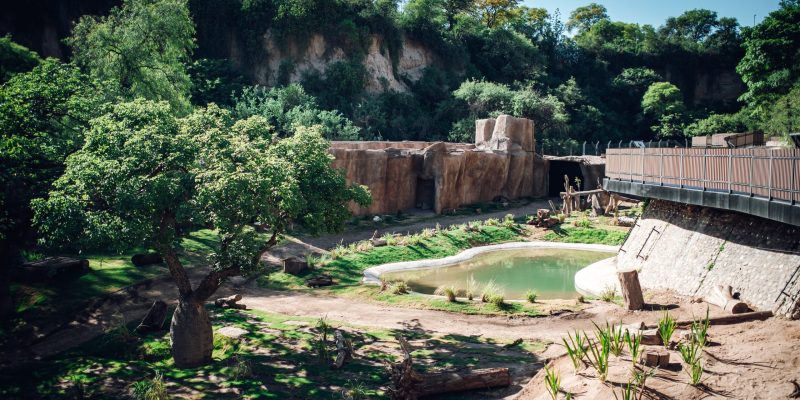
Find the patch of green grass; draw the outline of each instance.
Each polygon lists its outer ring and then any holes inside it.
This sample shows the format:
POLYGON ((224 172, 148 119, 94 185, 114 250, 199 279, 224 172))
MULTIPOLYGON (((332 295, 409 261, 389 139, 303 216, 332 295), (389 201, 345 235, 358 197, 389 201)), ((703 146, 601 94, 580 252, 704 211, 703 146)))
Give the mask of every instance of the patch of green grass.
POLYGON ((566 226, 562 225, 560 229, 555 229, 544 235, 543 240, 549 241, 571 243, 605 244, 606 245, 621 245, 624 241, 627 234, 627 230, 566 226))
MULTIPOLYGON (((356 357, 337 370, 319 364, 311 342, 315 337, 314 318, 270 314, 248 310, 223 310, 209 307, 215 329, 232 325, 248 330, 241 340, 227 339, 215 334, 213 362, 203 367, 182 369, 175 367, 169 354, 169 339, 167 333, 126 337, 110 334, 99 337, 80 347, 47 360, 16 366, 0 373, 0 397, 9 399, 36 398, 104 398, 127 397, 129 388, 137 382, 162 381, 169 395, 174 396, 179 388, 182 396, 201 399, 278 399, 287 398, 324 399, 339 398, 343 389, 352 389, 356 381, 359 392, 371 398, 383 398, 389 377, 385 362, 398 360, 399 348, 395 336, 401 334, 411 340, 416 363, 422 372, 468 367, 534 364, 538 361, 532 353, 544 350, 544 342, 526 342, 512 348, 484 337, 452 335, 436 336, 424 331, 372 330, 349 326, 343 333, 356 350, 356 357)), ((332 327, 339 328, 343 324, 331 320, 332 327)), ((336 351, 331 342, 329 351, 336 351)))

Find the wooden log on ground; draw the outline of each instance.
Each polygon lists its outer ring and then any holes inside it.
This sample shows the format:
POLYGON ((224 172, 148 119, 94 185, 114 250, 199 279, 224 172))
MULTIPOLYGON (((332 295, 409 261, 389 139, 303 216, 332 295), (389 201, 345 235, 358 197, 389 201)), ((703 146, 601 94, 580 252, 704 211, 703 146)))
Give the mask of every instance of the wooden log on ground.
POLYGON ((617 273, 625 306, 629 310, 640 310, 644 308, 644 301, 637 270, 633 269, 628 271, 621 271, 617 273))
POLYGON ((216 306, 224 308, 242 309, 246 309, 246 305, 237 303, 243 298, 240 294, 236 294, 230 296, 221 298, 217 298, 214 303, 216 306))
POLYGON ((49 257, 39 261, 23 263, 20 267, 11 269, 12 279, 24 282, 42 282, 50 280, 79 277, 91 271, 88 260, 65 257, 49 257))
POLYGON ((709 303, 717 306, 732 314, 739 314, 749 311, 747 304, 738 300, 733 297, 732 288, 731 286, 716 285, 710 296, 705 301, 709 303))
POLYGON ((163 301, 157 299, 151 306, 148 312, 134 331, 141 334, 143 333, 156 332, 163 330, 164 322, 166 318, 167 310, 167 304, 163 301))
POLYGON ((415 400, 421 397, 470 390, 507 386, 511 385, 511 377, 508 368, 491 368, 475 370, 459 373, 420 374, 413 369, 410 346, 402 336, 396 337, 400 343, 403 354, 402 362, 391 365, 392 386, 389 391, 392 400, 415 400))
POLYGON ((352 347, 348 341, 344 337, 344 336, 340 330, 336 330, 334 336, 337 349, 337 355, 333 365, 334 369, 338 369, 342 367, 346 361, 352 358, 352 347))
POLYGON ((134 265, 138 267, 146 266, 148 265, 159 264, 163 262, 162 256, 158 253, 145 253, 141 254, 136 254, 132 256, 131 260, 134 265))
POLYGON ((317 287, 330 286, 334 284, 332 277, 329 275, 324 275, 324 274, 309 278, 305 280, 306 285, 310 287, 317 287))
MULTIPOLYGON (((728 325, 758 320, 765 320, 774 316, 773 311, 756 311, 754 312, 749 312, 709 318, 709 325, 728 325)), ((691 326, 694 321, 690 320, 679 320, 675 322, 677 327, 684 327, 691 326)), ((657 328, 657 325, 647 325, 646 328, 651 329, 657 328)))
POLYGON ((644 365, 650 367, 656 367, 663 368, 669 366, 670 355, 668 351, 664 349, 647 349, 643 351, 640 362, 644 365))

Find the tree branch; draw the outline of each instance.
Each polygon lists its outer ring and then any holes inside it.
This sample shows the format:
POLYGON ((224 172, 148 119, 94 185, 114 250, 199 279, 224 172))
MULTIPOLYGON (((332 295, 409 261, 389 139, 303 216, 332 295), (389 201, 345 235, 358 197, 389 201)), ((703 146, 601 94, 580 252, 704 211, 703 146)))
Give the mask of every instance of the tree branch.
POLYGON ((191 283, 185 270, 175 250, 171 245, 170 230, 174 231, 175 221, 174 213, 170 211, 165 211, 162 216, 157 237, 158 237, 158 249, 167 264, 170 274, 178 287, 181 298, 187 298, 192 295, 191 283))

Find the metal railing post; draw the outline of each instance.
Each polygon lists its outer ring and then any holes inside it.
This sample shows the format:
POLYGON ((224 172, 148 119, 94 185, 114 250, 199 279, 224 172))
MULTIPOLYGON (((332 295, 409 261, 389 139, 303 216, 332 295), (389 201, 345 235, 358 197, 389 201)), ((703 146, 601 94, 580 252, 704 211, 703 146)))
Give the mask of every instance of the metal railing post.
POLYGON ((645 182, 645 173, 644 169, 645 161, 645 154, 646 148, 642 148, 641 161, 641 174, 642 184, 646 183, 645 182))
POLYGON ((681 149, 679 161, 679 188, 683 188, 683 171, 684 155, 685 149, 681 149))
POLYGON ((773 165, 773 161, 774 157, 772 151, 770 151, 769 158, 769 166, 768 187, 768 200, 772 200, 773 199, 772 192, 772 179, 773 165))
POLYGON ((751 149, 750 156, 750 170, 749 183, 749 187, 750 197, 754 196, 753 187, 754 162, 754 156, 755 158, 754 149, 751 149))
POLYGON ((797 168, 796 164, 797 160, 797 157, 793 157, 792 160, 792 184, 791 203, 792 205, 796 204, 796 198, 798 190, 797 185, 797 179, 796 172, 797 168))
POLYGON ((732 150, 728 150, 728 171, 727 175, 728 185, 728 193, 731 194, 732 192, 732 161, 733 156, 732 158, 733 153, 732 150))
POLYGON ((659 165, 660 163, 659 172, 659 185, 663 187, 663 148, 659 147, 660 151, 659 156, 659 165))
POLYGON ((703 168, 701 182, 702 191, 706 190, 707 167, 707 148, 704 148, 703 159, 703 168))

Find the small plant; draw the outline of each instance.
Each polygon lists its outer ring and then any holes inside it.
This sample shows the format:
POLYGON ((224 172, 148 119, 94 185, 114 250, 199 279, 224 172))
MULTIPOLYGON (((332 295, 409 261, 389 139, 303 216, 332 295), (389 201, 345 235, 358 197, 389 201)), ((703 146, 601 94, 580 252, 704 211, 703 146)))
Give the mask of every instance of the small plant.
POLYGON ((305 258, 309 268, 313 269, 319 267, 323 266, 328 260, 328 256, 324 255, 318 256, 312 253, 308 253, 305 258))
POLYGON ((560 390, 560 379, 559 372, 555 368, 551 369, 546 365, 544 367, 545 375, 544 380, 546 388, 548 392, 553 400, 557 400, 558 394, 560 390))
POLYGON ((243 378, 249 378, 253 376, 252 365, 248 359, 244 357, 240 354, 236 354, 233 359, 233 364, 230 375, 233 380, 239 380, 243 378))
POLYGON ((160 372, 156 372, 153 378, 135 382, 131 387, 131 393, 133 398, 137 400, 166 400, 169 398, 167 393, 162 374, 160 372))
POLYGON ((602 291, 600 295, 600 299, 605 302, 613 302, 616 298, 616 291, 615 287, 611 286, 608 286, 602 291))
POLYGON ((693 386, 697 386, 702 381, 703 367, 701 362, 698 358, 698 361, 692 364, 687 367, 687 373, 689 376, 690 384, 693 386))
POLYGON ((333 328, 327 323, 327 316, 322 316, 317 322, 315 326, 317 337, 311 340, 312 346, 317 354, 320 364, 326 366, 330 364, 330 357, 328 349, 328 338, 333 328))
POLYGON ((405 281, 395 281, 390 285, 389 289, 391 293, 397 295, 402 295, 407 294, 411 291, 408 285, 405 281))
POLYGON ((525 296, 528 302, 532 303, 536 303, 538 296, 537 292, 534 290, 530 289, 526 292, 525 296))
POLYGON ((366 386, 360 381, 352 381, 348 380, 344 387, 342 391, 342 400, 366 400, 369 398, 366 386))
POLYGON ((622 324, 618 324, 616 330, 613 325, 609 326, 607 322, 607 328, 609 335, 611 348, 610 349, 612 354, 616 357, 620 357, 624 349, 625 344, 624 337, 622 331, 622 324))
POLYGON ((489 226, 498 226, 500 225, 500 221, 498 219, 494 218, 490 218, 486 220, 485 219, 484 225, 489 226))
POLYGON ((634 368, 632 371, 633 376, 633 380, 635 384, 639 389, 639 395, 637 400, 641 400, 643 398, 646 387, 646 383, 647 379, 654 376, 657 372, 658 368, 652 368, 647 371, 639 371, 634 368))
POLYGON ((492 279, 485 285, 482 291, 481 298, 481 302, 489 302, 489 298, 494 295, 500 293, 500 287, 496 284, 494 280, 492 279))
POLYGON ((384 292, 388 290, 389 286, 391 285, 391 281, 389 281, 386 277, 382 276, 379 277, 380 283, 380 292, 384 292))
POLYGON ((451 285, 443 285, 439 287, 434 291, 434 295, 445 296, 449 302, 456 302, 457 289, 451 285))
POLYGON ((492 304, 498 308, 502 308, 505 307, 505 301, 504 296, 501 291, 497 293, 493 294, 488 298, 488 302, 492 304))
POLYGON ((709 310, 707 307, 705 319, 700 321, 693 321, 691 330, 692 336, 702 347, 706 346, 708 330, 710 325, 709 310))
POLYGON ((585 334, 576 330, 573 335, 568 335, 569 343, 566 338, 562 338, 564 345, 577 373, 582 364, 584 356, 585 356, 586 346, 585 334))
POLYGON ((504 216, 503 221, 502 223, 504 227, 509 228, 509 229, 514 227, 515 226, 514 215, 509 213, 504 216))
POLYGON ((419 233, 420 237, 426 239, 431 238, 435 235, 436 231, 433 229, 429 228, 425 228, 419 233))
POLYGON ((564 223, 566 219, 566 215, 562 213, 557 214, 557 216, 560 223, 564 223))
POLYGON ((466 295, 468 299, 468 300, 472 301, 476 292, 477 292, 478 288, 478 284, 473 275, 471 274, 468 280, 467 279, 466 290, 466 295))
POLYGON ((686 364, 691 365, 695 364, 699 361, 702 350, 702 346, 694 339, 690 339, 688 344, 681 343, 678 347, 680 353, 683 360, 686 364))
POLYGON ((383 241, 384 240, 385 240, 387 245, 389 246, 393 246, 398 244, 398 240, 396 235, 389 233, 387 233, 382 236, 383 241))
POLYGON ((577 302, 577 303, 581 304, 586 303, 586 299, 585 299, 584 295, 579 295, 576 300, 577 302))
POLYGON ((635 335, 631 335, 629 331, 626 328, 625 335, 625 342, 627 345, 631 356, 632 362, 634 369, 641 352, 641 340, 642 334, 639 330, 635 335))
POLYGON ((664 346, 668 347, 673 333, 674 333, 676 326, 676 320, 669 314, 668 310, 665 310, 663 317, 659 320, 658 325, 658 332, 664 346))
POLYGON ((633 379, 629 379, 627 384, 621 386, 620 392, 620 396, 618 398, 616 390, 612 391, 613 395, 616 400, 635 400, 637 391, 637 387, 635 382, 633 379))
POLYGON ((590 228, 592 227, 592 223, 588 218, 585 217, 578 219, 572 222, 575 227, 590 228))
POLYGON ((588 344, 587 361, 596 371, 601 382, 605 382, 608 372, 609 363, 608 362, 610 351, 610 339, 608 335, 601 330, 595 332, 596 341, 590 341, 584 332, 585 340, 588 344))

